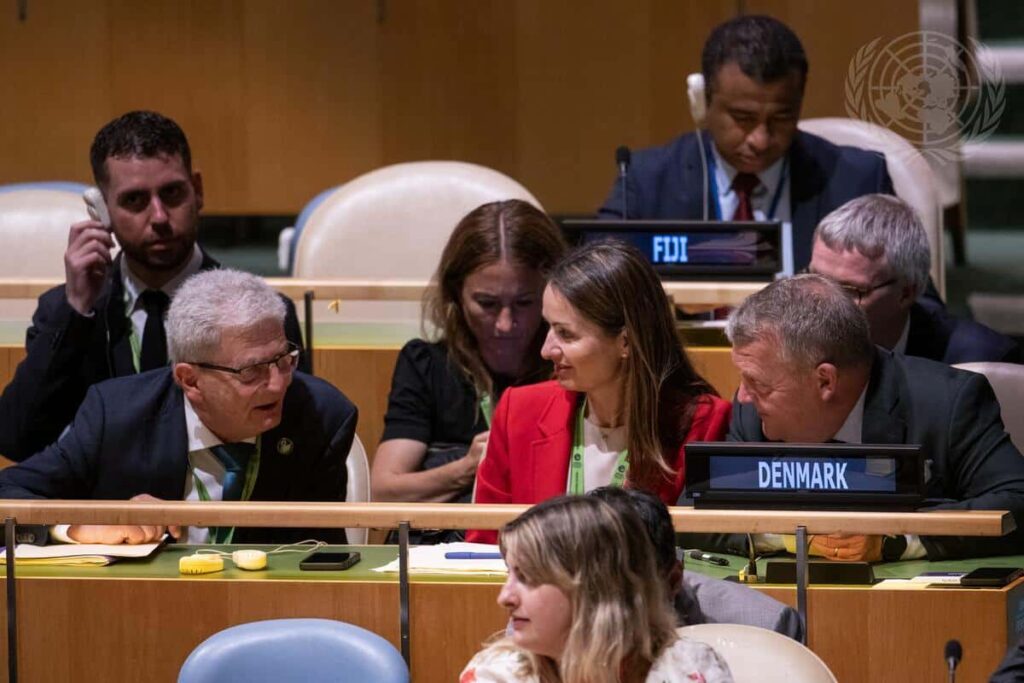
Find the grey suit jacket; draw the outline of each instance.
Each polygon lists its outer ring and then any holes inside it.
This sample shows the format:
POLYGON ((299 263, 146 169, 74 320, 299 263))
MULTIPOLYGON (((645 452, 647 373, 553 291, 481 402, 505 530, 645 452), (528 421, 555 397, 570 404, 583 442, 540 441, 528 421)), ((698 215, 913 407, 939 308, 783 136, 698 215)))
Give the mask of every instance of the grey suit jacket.
POLYGON ((727 623, 748 625, 768 629, 802 642, 804 628, 798 613, 787 605, 745 585, 714 578, 692 571, 685 571, 681 589, 675 602, 677 616, 683 625, 706 623, 727 623))

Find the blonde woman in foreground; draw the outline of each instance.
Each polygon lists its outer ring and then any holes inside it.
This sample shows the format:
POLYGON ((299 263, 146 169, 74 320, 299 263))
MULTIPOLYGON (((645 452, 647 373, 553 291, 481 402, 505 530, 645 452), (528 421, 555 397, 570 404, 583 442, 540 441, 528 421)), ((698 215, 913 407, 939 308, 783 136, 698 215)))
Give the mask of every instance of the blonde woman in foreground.
POLYGON ((709 645, 677 636, 674 616, 665 597, 650 542, 640 519, 631 511, 618 511, 597 497, 563 496, 542 502, 508 524, 501 532, 501 549, 510 573, 497 601, 510 612, 512 635, 500 638, 475 655, 460 677, 460 683, 731 683, 733 679, 726 664, 709 645))

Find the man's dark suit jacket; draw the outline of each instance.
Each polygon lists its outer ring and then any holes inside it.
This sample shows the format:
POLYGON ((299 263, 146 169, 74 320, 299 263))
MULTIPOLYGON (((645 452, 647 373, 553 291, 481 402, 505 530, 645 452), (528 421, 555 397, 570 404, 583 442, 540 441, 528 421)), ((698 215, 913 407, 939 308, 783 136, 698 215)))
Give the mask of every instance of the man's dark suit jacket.
POLYGON ((1000 362, 1021 363, 1020 347, 1013 340, 987 327, 969 319, 951 316, 943 305, 927 297, 923 297, 914 303, 910 311, 910 322, 905 355, 921 357, 952 365, 967 362, 1000 362))
MULTIPOLYGON (((936 507, 950 509, 995 509, 1011 511, 1017 524, 1017 530, 1004 537, 921 537, 929 560, 1013 554, 1019 554, 1024 546, 1024 459, 1011 442, 1003 427, 996 398, 984 375, 955 369, 929 360, 901 355, 878 349, 865 396, 862 441, 871 444, 921 444, 926 462, 926 494, 929 499, 943 499, 936 507)), ((750 442, 765 442, 760 418, 752 404, 736 401, 727 440, 750 442)), ((728 540, 729 548, 746 548, 745 537, 728 540)))
MULTIPOLYGON (((810 262, 813 231, 823 217, 849 200, 870 193, 893 193, 892 183, 887 171, 883 154, 852 147, 838 146, 816 136, 798 130, 790 150, 790 198, 793 229, 793 251, 795 270, 804 269, 810 262)), ((703 217, 702 191, 707 192, 710 216, 713 220, 716 199, 704 185, 700 150, 695 133, 688 133, 663 146, 633 152, 626 183, 628 219, 657 219, 698 220, 703 217)), ((599 218, 623 219, 622 183, 616 179, 606 200, 598 211, 599 218)), ((704 145, 713 144, 710 134, 703 132, 704 145)))
MULTIPOLYGON (((120 265, 122 259, 117 259, 108 276, 108 280, 94 307, 95 314, 91 317, 80 316, 68 303, 64 285, 53 288, 41 296, 26 336, 26 358, 19 364, 14 377, 0 397, 0 454, 14 461, 23 460, 55 441, 74 416, 89 387, 105 379, 135 374, 130 342, 131 323, 126 314, 120 265)), ((302 338, 294 306, 290 299, 282 297, 286 305, 285 333, 288 340, 302 347, 302 338)), ((204 252, 201 270, 217 269, 221 265, 204 252)), ((306 354, 301 354, 299 370, 309 371, 310 367, 306 354)))
MULTIPOLYGON (((183 500, 188 472, 188 443, 182 390, 174 383, 169 367, 101 382, 90 388, 68 431, 55 443, 21 463, 0 471, 0 498, 22 498, 125 500, 145 492, 163 500, 183 500)), ((261 454, 259 470, 251 500, 268 501, 344 501, 347 483, 346 458, 353 442, 357 420, 357 409, 341 392, 323 380, 296 372, 285 397, 281 424, 260 436, 261 454)), ((310 538, 344 544, 344 529, 237 529, 235 543, 287 543, 310 538)))

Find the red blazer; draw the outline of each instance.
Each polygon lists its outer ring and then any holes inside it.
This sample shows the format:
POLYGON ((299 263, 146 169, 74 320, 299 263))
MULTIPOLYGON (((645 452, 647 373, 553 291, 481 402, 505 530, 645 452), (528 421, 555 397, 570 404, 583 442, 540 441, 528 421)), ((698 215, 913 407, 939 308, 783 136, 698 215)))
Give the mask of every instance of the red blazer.
MULTIPOLYGON (((505 390, 495 410, 487 443, 486 455, 477 472, 474 502, 533 504, 566 493, 570 455, 572 446, 572 422, 578 394, 564 389, 554 381, 505 390)), ((684 443, 692 441, 723 441, 731 416, 731 403, 709 394, 700 398, 684 443)), ((680 447, 674 462, 667 463, 677 472, 674 481, 667 481, 654 492, 667 504, 675 505, 685 484, 684 448, 680 447)), ((497 531, 468 530, 467 542, 496 543, 497 531)))

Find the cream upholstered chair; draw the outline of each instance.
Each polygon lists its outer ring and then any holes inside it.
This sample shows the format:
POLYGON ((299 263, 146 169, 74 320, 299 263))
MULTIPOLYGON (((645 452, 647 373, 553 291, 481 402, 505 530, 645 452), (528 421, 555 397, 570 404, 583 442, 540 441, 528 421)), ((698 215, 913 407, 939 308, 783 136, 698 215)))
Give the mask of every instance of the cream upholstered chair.
MULTIPOLYGON (((365 449, 357 434, 356 435, 346 461, 347 477, 346 502, 368 502, 370 498, 370 479, 368 459, 365 449)), ((368 528, 346 528, 347 541, 351 544, 362 545, 367 543, 368 535, 368 528)))
POLYGON ((971 362, 953 365, 957 368, 985 375, 993 389, 999 402, 1002 419, 1007 433, 1018 450, 1024 453, 1024 365, 995 362, 971 362))
POLYGON ((293 275, 298 278, 391 279, 428 280, 436 268, 443 248, 455 225, 466 213, 484 203, 507 199, 521 199, 540 206, 536 199, 518 182, 494 170, 473 164, 453 161, 424 161, 397 164, 373 171, 348 182, 323 199, 306 220, 296 247, 293 275))
POLYGON ((880 126, 859 120, 835 117, 800 120, 799 129, 826 139, 835 144, 858 147, 883 153, 896 195, 913 207, 920 216, 929 240, 932 261, 931 272, 932 279, 940 294, 945 297, 945 269, 943 223, 943 208, 934 171, 925 159, 909 141, 899 135, 880 126))
POLYGON ((729 665, 735 683, 836 683, 837 679, 821 659, 809 649, 791 638, 767 629, 737 624, 698 624, 679 628, 678 633, 682 636, 705 643, 713 647, 729 665))
POLYGON ((68 242, 70 224, 90 218, 81 195, 87 185, 63 182, 0 185, 0 272, 6 277, 63 279, 65 275, 63 258, 68 242))

